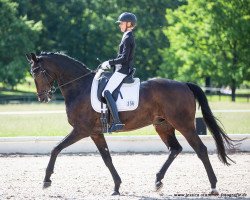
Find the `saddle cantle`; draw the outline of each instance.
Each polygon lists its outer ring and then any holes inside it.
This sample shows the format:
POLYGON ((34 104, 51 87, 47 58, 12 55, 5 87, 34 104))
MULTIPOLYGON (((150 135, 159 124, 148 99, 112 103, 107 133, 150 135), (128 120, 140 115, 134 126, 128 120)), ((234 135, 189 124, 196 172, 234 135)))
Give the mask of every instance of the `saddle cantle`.
MULTIPOLYGON (((139 95, 140 79, 138 78, 133 78, 134 72, 135 74, 135 69, 132 69, 130 73, 112 94, 115 100, 117 105, 118 111, 129 111, 134 110, 138 107, 139 99, 139 95)), ((93 79, 91 91, 91 104, 93 108, 95 111, 100 113, 103 109, 101 103, 102 102, 106 103, 105 99, 102 96, 102 92, 104 89, 108 81, 112 74, 111 72, 103 72, 101 76, 99 78, 98 76, 93 79)))

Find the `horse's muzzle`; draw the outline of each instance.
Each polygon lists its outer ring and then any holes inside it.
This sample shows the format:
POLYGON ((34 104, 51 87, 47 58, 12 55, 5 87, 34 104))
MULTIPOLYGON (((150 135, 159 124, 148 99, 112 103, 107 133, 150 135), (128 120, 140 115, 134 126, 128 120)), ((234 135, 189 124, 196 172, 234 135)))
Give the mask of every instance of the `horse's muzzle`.
POLYGON ((43 103, 47 103, 51 100, 52 96, 52 94, 48 92, 45 92, 37 94, 38 98, 38 101, 43 103))

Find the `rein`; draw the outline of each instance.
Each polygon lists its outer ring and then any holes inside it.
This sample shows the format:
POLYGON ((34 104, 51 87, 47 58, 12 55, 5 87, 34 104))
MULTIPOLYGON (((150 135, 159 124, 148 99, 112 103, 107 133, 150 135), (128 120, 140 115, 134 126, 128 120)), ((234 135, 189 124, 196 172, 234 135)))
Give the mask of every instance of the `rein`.
POLYGON ((66 83, 60 85, 56 87, 53 86, 55 90, 53 93, 58 89, 64 86, 72 83, 88 75, 92 73, 96 73, 96 70, 91 70, 90 72, 79 77, 77 77, 77 78, 70 81, 66 83))

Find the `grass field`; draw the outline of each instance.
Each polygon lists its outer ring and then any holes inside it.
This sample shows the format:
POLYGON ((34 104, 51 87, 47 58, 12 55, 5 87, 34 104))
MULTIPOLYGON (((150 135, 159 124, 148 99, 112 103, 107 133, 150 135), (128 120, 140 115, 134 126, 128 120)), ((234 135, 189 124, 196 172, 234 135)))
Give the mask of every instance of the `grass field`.
MULTIPOLYGON (((30 104, 0 105, 0 133, 0 137, 30 136, 62 136, 66 135, 70 132, 71 128, 67 121, 66 113, 52 114, 46 114, 16 115, 5 115, 1 114, 1 112, 16 111, 40 111, 65 110, 65 106, 64 103, 53 103, 45 104, 36 103, 30 104)), ((215 112, 214 115, 222 122, 227 133, 233 134, 244 133, 250 133, 250 112, 232 112, 228 113, 222 112, 215 112)), ((210 102, 210 105, 213 110, 250 110, 250 103, 246 103, 218 102, 210 102)), ((116 133, 111 135, 152 135, 156 134, 152 125, 144 128, 131 132, 116 133)), ((197 117, 201 116, 200 110, 197 111, 197 117)))

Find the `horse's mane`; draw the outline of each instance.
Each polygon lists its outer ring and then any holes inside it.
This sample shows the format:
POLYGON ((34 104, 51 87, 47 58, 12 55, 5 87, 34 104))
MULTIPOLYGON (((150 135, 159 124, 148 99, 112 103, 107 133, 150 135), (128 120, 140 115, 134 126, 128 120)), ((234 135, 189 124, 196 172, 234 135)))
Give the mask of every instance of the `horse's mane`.
POLYGON ((62 52, 41 52, 39 56, 56 56, 68 59, 72 61, 77 63, 79 65, 85 68, 86 69, 90 70, 85 64, 81 62, 76 59, 69 56, 62 52))

